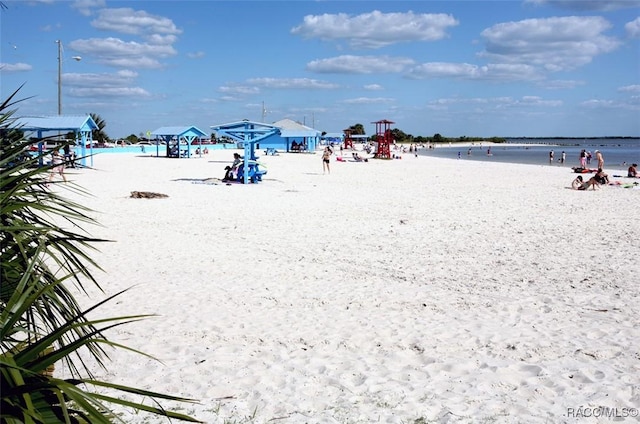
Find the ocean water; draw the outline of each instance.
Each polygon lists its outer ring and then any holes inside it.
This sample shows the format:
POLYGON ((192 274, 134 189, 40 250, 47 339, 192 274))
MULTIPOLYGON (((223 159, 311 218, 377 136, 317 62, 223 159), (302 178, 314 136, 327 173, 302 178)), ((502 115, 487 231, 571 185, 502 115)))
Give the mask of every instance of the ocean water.
POLYGON ((467 155, 469 147, 456 147, 454 142, 451 146, 447 144, 431 149, 421 149, 418 153, 422 155, 444 158, 458 159, 458 152, 460 152, 460 160, 466 160, 533 164, 571 168, 580 166, 579 158, 580 150, 585 149, 592 152, 593 158, 588 167, 596 169, 595 150, 601 150, 605 161, 605 170, 610 173, 613 171, 625 173, 631 163, 640 164, 640 139, 588 139, 584 140, 574 139, 553 140, 537 139, 533 140, 509 139, 506 143, 491 146, 491 155, 487 155, 488 146, 477 143, 471 147, 471 154, 467 155), (563 150, 566 154, 566 160, 563 165, 559 161, 563 150), (550 150, 554 151, 554 162, 550 164, 549 155, 550 150))

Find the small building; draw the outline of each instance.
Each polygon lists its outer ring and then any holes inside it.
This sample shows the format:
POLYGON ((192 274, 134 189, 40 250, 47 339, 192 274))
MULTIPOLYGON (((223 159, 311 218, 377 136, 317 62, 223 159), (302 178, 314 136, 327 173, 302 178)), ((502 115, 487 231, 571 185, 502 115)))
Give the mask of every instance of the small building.
POLYGON ((272 123, 271 125, 280 129, 279 133, 273 135, 260 141, 260 147, 265 149, 270 148, 277 150, 288 152, 314 152, 319 144, 320 140, 321 132, 301 124, 290 119, 285 119, 272 123))
POLYGON ((43 165, 42 154, 44 150, 44 142, 50 140, 54 141, 70 132, 74 133, 74 153, 82 166, 86 166, 86 162, 87 156, 86 151, 87 145, 90 150, 90 166, 93 166, 93 154, 92 131, 100 129, 90 115, 81 116, 59 115, 54 116, 27 116, 16 119, 14 124, 16 129, 22 130, 26 138, 33 137, 28 133, 36 133, 35 137, 39 140, 38 144, 39 164, 43 165))

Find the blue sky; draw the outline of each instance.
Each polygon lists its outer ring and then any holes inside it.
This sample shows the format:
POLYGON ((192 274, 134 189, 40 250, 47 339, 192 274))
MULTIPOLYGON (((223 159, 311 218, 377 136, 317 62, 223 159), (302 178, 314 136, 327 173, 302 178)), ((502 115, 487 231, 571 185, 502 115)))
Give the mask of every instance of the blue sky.
POLYGON ((392 127, 413 135, 474 136, 640 136, 640 1, 516 0, 512 1, 119 1, 97 0, 57 1, 5 1, 1 14, 0 89, 3 100, 23 83, 18 115, 57 115, 58 39, 62 44, 62 114, 98 113, 107 123, 106 131, 112 139, 142 133, 164 126, 193 125, 208 133, 211 126, 246 119, 269 123, 289 118, 327 132, 339 132, 359 122, 369 134, 375 133, 374 121, 386 119, 396 122, 392 127))

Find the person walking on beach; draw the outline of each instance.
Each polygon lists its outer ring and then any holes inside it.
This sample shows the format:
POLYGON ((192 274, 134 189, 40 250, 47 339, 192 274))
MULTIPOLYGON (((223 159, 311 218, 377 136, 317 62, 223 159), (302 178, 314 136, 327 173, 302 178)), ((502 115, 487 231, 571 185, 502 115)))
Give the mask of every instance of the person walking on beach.
POLYGON ((330 146, 326 146, 323 152, 322 158, 323 166, 323 174, 325 174, 325 172, 330 174, 330 157, 332 153, 332 150, 328 147, 330 146))
POLYGON ((554 159, 554 152, 552 149, 549 153, 549 160, 551 164, 553 163, 554 159))
POLYGON ((65 183, 67 182, 66 175, 65 177, 64 171, 65 167, 64 160, 62 156, 58 151, 59 150, 54 150, 52 154, 52 163, 51 161, 52 166, 50 175, 48 181, 51 182, 53 178, 56 173, 60 175, 65 183))
POLYGON ((595 151, 597 162, 598 160, 598 167, 599 169, 603 169, 604 167, 604 159, 602 153, 598 150, 595 151))
POLYGON ((563 151, 561 153, 560 163, 563 164, 565 163, 566 159, 566 153, 567 152, 563 151))

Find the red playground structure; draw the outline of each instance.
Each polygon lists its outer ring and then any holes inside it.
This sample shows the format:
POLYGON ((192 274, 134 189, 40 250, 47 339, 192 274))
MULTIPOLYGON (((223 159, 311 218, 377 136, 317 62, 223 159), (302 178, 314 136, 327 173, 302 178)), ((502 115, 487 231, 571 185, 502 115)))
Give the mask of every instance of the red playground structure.
POLYGON ((352 131, 349 127, 349 129, 345 129, 343 130, 344 134, 344 149, 353 149, 353 140, 351 137, 352 131))
POLYGON ((390 127, 394 122, 387 120, 382 120, 373 122, 376 126, 376 130, 377 148, 375 157, 383 159, 391 159, 390 145, 393 143, 393 138, 390 127))

